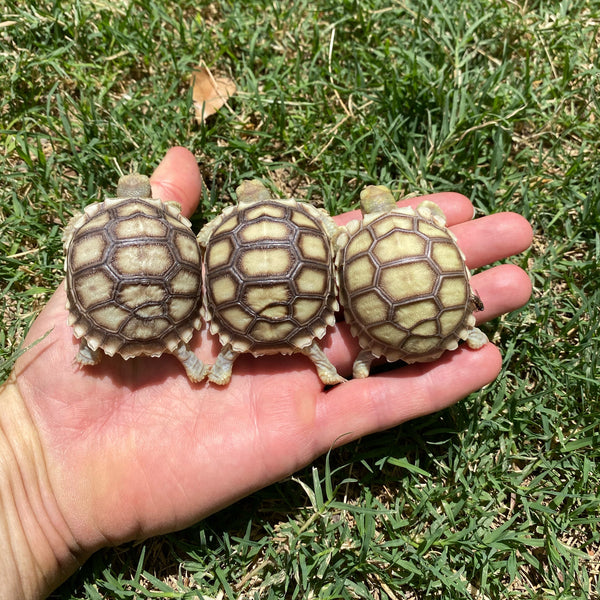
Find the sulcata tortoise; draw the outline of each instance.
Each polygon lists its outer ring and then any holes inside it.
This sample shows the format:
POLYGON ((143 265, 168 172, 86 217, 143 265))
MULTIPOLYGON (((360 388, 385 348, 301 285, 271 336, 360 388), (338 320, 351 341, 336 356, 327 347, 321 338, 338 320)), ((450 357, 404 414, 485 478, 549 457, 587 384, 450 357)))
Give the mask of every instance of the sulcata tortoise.
POLYGON ((156 357, 169 352, 181 361, 191 382, 199 382, 205 377, 208 370, 186 344, 201 324, 200 312, 202 279, 200 251, 188 220, 180 214, 180 206, 176 203, 165 203, 151 197, 150 181, 145 175, 125 175, 118 182, 117 197, 87 206, 82 214, 73 217, 64 233, 68 323, 73 326, 75 336, 81 340, 76 360, 81 365, 93 365, 101 360, 101 351, 110 356, 117 354, 126 359, 143 355, 156 357))
POLYGON ((457 349, 459 340, 466 340, 470 348, 479 348, 488 342, 485 334, 475 327, 473 311, 484 309, 481 300, 472 292, 469 282, 470 274, 454 236, 446 227, 444 214, 433 202, 425 201, 414 210, 410 208, 398 208, 390 191, 383 186, 369 186, 361 192, 361 208, 365 218, 348 223, 335 242, 338 248, 336 260, 340 282, 340 298, 346 320, 362 348, 353 365, 353 377, 358 378, 367 377, 374 358, 383 356, 390 362, 400 360, 410 363, 432 361, 441 356, 444 351, 457 349))
POLYGON ((312 360, 323 383, 330 385, 344 381, 316 342, 325 335, 327 326, 335 323, 334 313, 338 308, 333 248, 331 238, 337 227, 327 213, 308 204, 292 199, 274 199, 262 183, 254 180, 244 182, 237 188, 238 204, 227 208, 200 231, 198 241, 205 250, 203 259, 206 279, 203 313, 213 334, 217 334, 223 347, 209 375, 209 381, 223 385, 230 381, 233 363, 241 352, 256 355, 303 353, 312 360))

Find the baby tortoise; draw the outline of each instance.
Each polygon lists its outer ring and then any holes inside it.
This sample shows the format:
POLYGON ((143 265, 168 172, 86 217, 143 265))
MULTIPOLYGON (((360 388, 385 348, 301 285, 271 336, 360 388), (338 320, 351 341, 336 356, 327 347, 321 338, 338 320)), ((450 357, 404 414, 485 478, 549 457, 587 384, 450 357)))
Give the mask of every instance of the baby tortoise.
POLYGON ((218 334, 222 349, 209 375, 209 381, 223 385, 230 381, 233 363, 241 352, 256 355, 303 353, 312 360, 323 383, 329 385, 344 381, 316 342, 325 335, 327 327, 335 324, 334 313, 338 308, 333 246, 331 236, 338 229, 329 215, 309 204, 292 199, 274 199, 262 183, 254 180, 244 182, 237 188, 238 204, 225 209, 222 214, 206 225, 197 238, 204 249, 204 261, 206 282, 203 312, 213 334, 218 334))
POLYGON ((165 203, 151 197, 150 180, 144 176, 135 174, 122 177, 118 182, 117 196, 88 206, 71 220, 64 233, 68 322, 74 329, 75 336, 80 339, 80 348, 75 360, 82 365, 92 365, 101 361, 101 351, 110 356, 118 354, 125 359, 144 355, 156 357, 169 352, 181 361, 191 382, 199 382, 206 376, 208 370, 186 344, 201 324, 200 308, 202 283, 201 254, 189 221, 180 214, 180 206, 176 203, 165 203))
POLYGON ((361 192, 361 209, 365 218, 348 223, 337 239, 338 252, 336 259, 340 281, 340 300, 344 310, 345 318, 363 350, 356 357, 353 367, 353 377, 360 378, 368 376, 373 359, 383 356, 390 362, 402 360, 408 363, 432 361, 441 356, 444 351, 457 349, 459 340, 466 340, 470 348, 479 348, 489 341, 484 333, 475 327, 473 311, 484 309, 481 301, 472 291, 469 283, 470 273, 454 236, 446 227, 445 216, 434 202, 424 201, 417 209, 397 207, 391 192, 383 186, 369 186, 361 192))

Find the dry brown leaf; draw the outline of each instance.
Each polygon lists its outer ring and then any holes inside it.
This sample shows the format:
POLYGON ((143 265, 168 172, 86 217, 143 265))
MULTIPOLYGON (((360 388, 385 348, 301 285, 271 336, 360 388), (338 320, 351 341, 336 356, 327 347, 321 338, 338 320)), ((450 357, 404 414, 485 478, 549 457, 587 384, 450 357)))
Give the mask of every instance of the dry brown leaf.
POLYGON ((232 80, 226 77, 220 76, 215 77, 206 67, 201 66, 194 69, 192 73, 192 79, 193 97, 196 121, 201 124, 210 116, 218 111, 236 91, 236 85, 232 80))

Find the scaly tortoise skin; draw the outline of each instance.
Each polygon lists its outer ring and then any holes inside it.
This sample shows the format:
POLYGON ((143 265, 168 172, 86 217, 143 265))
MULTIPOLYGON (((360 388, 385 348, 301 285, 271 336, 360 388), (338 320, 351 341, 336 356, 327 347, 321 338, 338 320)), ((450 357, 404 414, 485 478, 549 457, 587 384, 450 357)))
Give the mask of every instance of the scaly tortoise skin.
POLYGON ((345 318, 363 350, 357 355, 353 368, 353 377, 360 378, 368 376, 373 359, 383 356, 390 362, 401 360, 408 363, 433 361, 447 350, 457 349, 459 340, 466 340, 470 348, 479 348, 488 342, 485 334, 475 327, 473 311, 484 309, 481 301, 472 291, 469 283, 470 275, 454 235, 447 229, 444 214, 434 202, 424 201, 415 211, 411 208, 398 208, 390 191, 383 186, 369 186, 360 193, 363 219, 349 222, 337 240, 338 250, 336 260, 340 281, 340 300, 344 310, 345 318))
POLYGON ((244 182, 237 188, 238 204, 225 209, 222 214, 206 225, 199 234, 198 241, 205 250, 203 259, 206 279, 203 315, 213 334, 218 334, 222 349, 209 375, 209 381, 223 385, 229 382, 234 362, 240 353, 250 353, 255 356, 301 352, 312 360, 323 383, 330 385, 344 381, 316 342, 325 335, 327 326, 335 324, 334 313, 338 308, 333 246, 330 236, 338 229, 329 215, 309 204, 292 199, 274 199, 264 185, 257 180, 244 182))
POLYGON ((198 382, 206 376, 207 369, 186 344, 201 324, 200 306, 201 302, 202 276, 200 251, 189 221, 180 214, 180 206, 176 203, 165 203, 151 197, 151 186, 148 177, 135 174, 122 177, 118 182, 117 197, 87 206, 82 214, 73 217, 64 234, 68 320, 81 344, 75 360, 81 365, 92 365, 101 361, 101 351, 110 356, 117 354, 126 359, 143 355, 156 357, 164 353, 172 353, 181 361, 191 381, 198 382))

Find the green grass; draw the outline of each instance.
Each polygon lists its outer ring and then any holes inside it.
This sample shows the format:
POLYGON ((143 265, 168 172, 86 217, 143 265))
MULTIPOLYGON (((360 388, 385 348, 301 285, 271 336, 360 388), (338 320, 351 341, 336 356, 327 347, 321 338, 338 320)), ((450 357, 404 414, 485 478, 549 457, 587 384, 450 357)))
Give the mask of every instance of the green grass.
POLYGON ((599 2, 578 0, 560 2, 363 0, 209 2, 53 2, 41 0, 30 7, 8 0, 0 2, 0 109, 2 185, 0 189, 1 379, 8 375, 29 324, 62 278, 61 230, 71 214, 114 188, 119 169, 151 172, 169 146, 182 143, 195 151, 209 190, 193 220, 196 228, 227 202, 240 179, 256 176, 272 179, 283 191, 307 198, 336 214, 355 206, 361 186, 381 181, 406 194, 453 190, 468 195, 483 214, 512 209, 532 220, 536 234, 533 248, 514 261, 528 269, 535 287, 530 305, 491 324, 487 330, 504 352, 503 372, 496 382, 453 408, 340 449, 290 479, 270 487, 184 532, 98 553, 53 596, 68 599, 167 598, 562 598, 600 598, 600 418, 598 374, 600 225, 599 2), (235 79, 239 90, 229 105, 201 127, 194 123, 189 88, 190 70, 200 62, 235 79))

